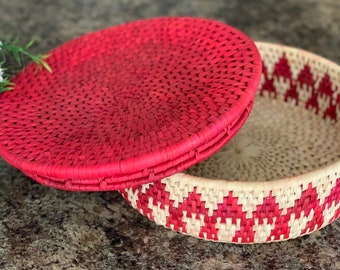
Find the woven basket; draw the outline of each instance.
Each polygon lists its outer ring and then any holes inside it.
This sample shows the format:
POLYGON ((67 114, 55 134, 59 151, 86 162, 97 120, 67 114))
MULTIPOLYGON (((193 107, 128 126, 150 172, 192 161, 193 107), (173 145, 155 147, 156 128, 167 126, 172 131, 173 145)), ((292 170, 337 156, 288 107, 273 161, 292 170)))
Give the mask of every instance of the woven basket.
POLYGON ((15 89, 2 94, 0 100, 0 155, 9 163, 40 183, 56 188, 77 191, 96 191, 120 189, 155 181, 182 171, 207 158, 220 149, 237 132, 248 117, 261 76, 261 59, 254 42, 241 32, 223 23, 207 19, 184 17, 166 17, 136 21, 87 34, 70 41, 51 51, 47 60, 53 70, 52 74, 45 71, 37 72, 36 67, 31 65, 13 79, 15 89))
POLYGON ((228 144, 212 157, 191 168, 185 173, 176 174, 163 180, 120 191, 124 198, 141 213, 158 224, 179 232, 208 240, 237 243, 258 243, 285 240, 308 234, 325 226, 338 218, 340 213, 340 67, 334 63, 313 54, 295 48, 265 43, 257 43, 263 60, 262 82, 257 95, 253 112, 242 129, 228 144))

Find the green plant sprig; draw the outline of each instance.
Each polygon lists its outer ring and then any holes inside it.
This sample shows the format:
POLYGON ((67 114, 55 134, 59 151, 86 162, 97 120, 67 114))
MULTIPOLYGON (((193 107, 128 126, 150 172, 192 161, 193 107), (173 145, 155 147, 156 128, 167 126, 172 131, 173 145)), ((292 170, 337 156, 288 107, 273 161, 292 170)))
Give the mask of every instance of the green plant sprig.
POLYGON ((0 63, 0 93, 10 90, 12 90, 15 84, 8 79, 7 75, 5 75, 6 68, 1 68, 1 67, 3 63, 0 63))
POLYGON ((49 55, 34 55, 29 52, 29 48, 34 44, 34 40, 32 40, 25 45, 26 46, 21 46, 17 45, 18 39, 16 39, 12 41, 6 41, 0 42, 0 52, 2 56, 2 60, 0 63, 0 78, 3 78, 0 81, 0 93, 5 91, 12 90, 14 86, 14 83, 10 82, 9 78, 5 72, 7 70, 2 66, 6 61, 7 54, 14 57, 15 60, 21 68, 23 64, 22 57, 27 57, 36 64, 39 69, 45 68, 47 71, 52 72, 51 68, 45 60, 49 55))

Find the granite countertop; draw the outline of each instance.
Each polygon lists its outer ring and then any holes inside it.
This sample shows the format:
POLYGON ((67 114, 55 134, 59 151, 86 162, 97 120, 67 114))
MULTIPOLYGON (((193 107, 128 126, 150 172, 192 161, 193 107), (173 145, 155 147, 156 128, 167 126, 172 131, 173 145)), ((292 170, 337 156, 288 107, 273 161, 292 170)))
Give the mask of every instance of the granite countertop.
MULTIPOLYGON (((0 159, 0 269, 7 269, 340 269, 340 219, 325 228, 306 236, 284 242, 266 244, 240 245, 208 242, 176 233, 155 224, 142 216, 125 202, 117 192, 90 193, 72 193, 53 189, 37 184, 0 159)), ((238 28, 249 35, 253 39, 285 44, 306 49, 340 63, 340 4, 339 0, 273 1, 268 0, 190 1, 122 0, 118 1, 104 0, 69 1, 65 0, 50 1, 46 0, 0 0, 0 35, 17 33, 24 43, 33 37, 37 40, 32 52, 43 53, 72 38, 91 31, 137 19, 165 15, 188 15, 212 18, 223 21, 238 28)))

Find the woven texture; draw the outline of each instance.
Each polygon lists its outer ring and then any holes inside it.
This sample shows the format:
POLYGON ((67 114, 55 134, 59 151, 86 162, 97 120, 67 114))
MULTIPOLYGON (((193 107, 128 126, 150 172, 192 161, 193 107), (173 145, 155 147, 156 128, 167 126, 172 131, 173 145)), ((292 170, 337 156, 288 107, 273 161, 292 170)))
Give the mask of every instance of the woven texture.
POLYGON ((138 21, 92 33, 73 40, 50 52, 48 62, 53 70, 52 75, 45 71, 37 72, 32 64, 12 80, 17 84, 14 91, 4 93, 0 100, 0 153, 8 162, 39 182, 59 189, 92 191, 119 189, 158 180, 186 169, 216 152, 236 133, 248 116, 261 77, 261 60, 257 49, 253 42, 244 34, 225 24, 207 19, 174 17, 176 18, 160 18, 138 21))
POLYGON ((273 44, 257 43, 263 60, 262 82, 255 100, 254 109, 246 124, 234 138, 213 157, 189 169, 187 174, 177 174, 160 181, 120 191, 124 198, 141 213, 157 223, 182 233, 209 240, 234 243, 258 243, 285 240, 313 232, 336 220, 340 215, 340 66, 313 54, 297 49, 273 44))

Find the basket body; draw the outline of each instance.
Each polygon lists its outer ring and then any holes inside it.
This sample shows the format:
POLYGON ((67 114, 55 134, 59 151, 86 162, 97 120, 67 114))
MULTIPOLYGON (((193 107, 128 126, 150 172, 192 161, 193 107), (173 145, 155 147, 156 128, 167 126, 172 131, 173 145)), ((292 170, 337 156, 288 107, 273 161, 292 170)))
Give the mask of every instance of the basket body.
MULTIPOLYGON (((120 191, 124 198, 143 215, 159 224, 176 231, 208 240, 232 243, 259 243, 285 240, 308 234, 325 226, 340 217, 340 149, 339 145, 340 93, 340 67, 332 62, 310 53, 290 47, 257 42, 263 61, 262 82, 255 100, 255 112, 258 100, 260 105, 270 104, 272 112, 269 118, 276 119, 278 112, 275 108, 282 105, 296 112, 291 118, 303 128, 305 122, 310 121, 315 130, 305 130, 305 146, 299 140, 296 147, 286 148, 281 146, 275 156, 281 155, 282 165, 273 166, 271 163, 265 164, 266 170, 257 169, 260 179, 248 179, 234 180, 238 175, 233 178, 215 179, 200 177, 185 173, 177 174, 160 181, 120 191), (285 158, 297 156, 295 167, 285 158), (313 133, 331 137, 318 141, 313 133), (267 171, 273 171, 275 175, 268 179, 267 171), (323 154, 313 160, 315 153, 323 154), (322 131, 317 125, 323 123, 322 131)), ((275 144, 269 138, 276 138, 277 128, 266 129, 267 143, 275 144)), ((252 136, 257 137, 256 133, 263 134, 263 130, 252 129, 252 136)), ((256 170, 250 171, 249 176, 256 177, 256 170)), ((272 161, 276 159, 274 155, 267 160, 272 161)), ((195 172, 195 168, 190 168, 189 173, 195 172)), ((208 166, 207 174, 211 173, 208 166)))

